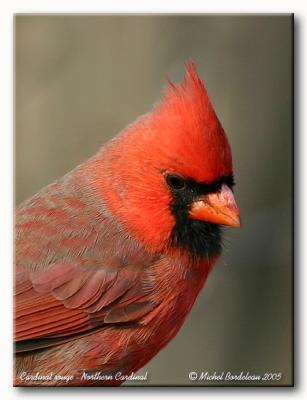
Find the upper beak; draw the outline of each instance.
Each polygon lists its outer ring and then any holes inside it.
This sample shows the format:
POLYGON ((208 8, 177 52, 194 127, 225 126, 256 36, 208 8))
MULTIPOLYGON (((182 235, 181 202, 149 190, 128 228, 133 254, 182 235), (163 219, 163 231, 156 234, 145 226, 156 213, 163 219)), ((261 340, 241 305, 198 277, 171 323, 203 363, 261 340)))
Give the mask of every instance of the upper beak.
POLYGON ((221 190, 218 192, 205 195, 198 197, 192 204, 189 214, 190 218, 194 219, 218 224, 235 227, 239 227, 241 225, 240 220, 239 211, 235 201, 233 193, 229 187, 225 184, 223 184, 221 190))

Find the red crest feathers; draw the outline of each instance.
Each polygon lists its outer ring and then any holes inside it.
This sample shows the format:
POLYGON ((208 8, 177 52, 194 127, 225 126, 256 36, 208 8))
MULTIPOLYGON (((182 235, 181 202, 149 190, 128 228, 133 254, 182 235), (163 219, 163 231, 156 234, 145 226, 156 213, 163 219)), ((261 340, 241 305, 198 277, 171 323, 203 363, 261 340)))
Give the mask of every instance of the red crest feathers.
POLYGON ((163 100, 154 110, 150 118, 154 140, 152 150, 159 144, 157 151, 161 154, 167 151, 168 164, 170 159, 174 159, 173 168, 184 175, 200 181, 212 181, 220 176, 232 173, 231 151, 226 136, 213 108, 203 82, 198 75, 194 64, 190 61, 186 66, 185 78, 181 84, 175 84, 170 81, 163 100))

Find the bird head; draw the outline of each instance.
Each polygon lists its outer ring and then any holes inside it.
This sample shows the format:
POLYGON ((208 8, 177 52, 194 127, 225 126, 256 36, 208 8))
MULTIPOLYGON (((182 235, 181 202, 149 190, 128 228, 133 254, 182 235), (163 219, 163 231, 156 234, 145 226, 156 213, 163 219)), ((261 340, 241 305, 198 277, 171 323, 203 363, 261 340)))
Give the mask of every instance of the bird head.
POLYGON ((153 111, 141 117, 107 144, 98 155, 99 162, 103 164, 103 176, 95 178, 95 182, 110 211, 133 236, 152 252, 180 249, 186 251, 194 257, 213 257, 219 255, 221 248, 221 226, 239 227, 240 223, 239 213, 234 199, 233 190, 234 183, 231 150, 225 133, 215 113, 203 83, 200 79, 193 63, 186 65, 186 73, 183 82, 178 85, 169 82, 163 101, 155 106, 153 111))

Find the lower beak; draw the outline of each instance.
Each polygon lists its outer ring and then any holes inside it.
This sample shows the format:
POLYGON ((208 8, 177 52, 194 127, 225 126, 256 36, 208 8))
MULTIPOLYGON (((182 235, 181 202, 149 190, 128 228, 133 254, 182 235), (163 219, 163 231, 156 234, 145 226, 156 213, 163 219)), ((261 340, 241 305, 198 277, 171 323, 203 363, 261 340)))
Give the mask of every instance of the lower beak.
POLYGON ((205 195, 201 196, 194 201, 191 206, 189 214, 190 218, 207 222, 229 226, 233 227, 237 227, 241 226, 240 221, 239 211, 235 201, 233 193, 229 187, 225 184, 223 184, 221 190, 216 193, 212 193, 205 195))

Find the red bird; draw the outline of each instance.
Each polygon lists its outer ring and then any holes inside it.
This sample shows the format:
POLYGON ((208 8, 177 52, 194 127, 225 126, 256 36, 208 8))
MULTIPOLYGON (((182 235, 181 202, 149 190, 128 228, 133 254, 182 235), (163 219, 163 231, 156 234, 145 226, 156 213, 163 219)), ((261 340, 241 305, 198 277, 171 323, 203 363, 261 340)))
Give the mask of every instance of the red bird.
POLYGON ((180 85, 170 84, 162 102, 102 147, 97 154, 23 203, 18 207, 16 220, 15 357, 15 385, 120 385, 127 376, 141 368, 175 336, 185 320, 213 265, 221 253, 221 225, 240 226, 240 220, 232 189, 234 184, 231 151, 227 138, 193 64, 188 63, 184 82, 180 85))

